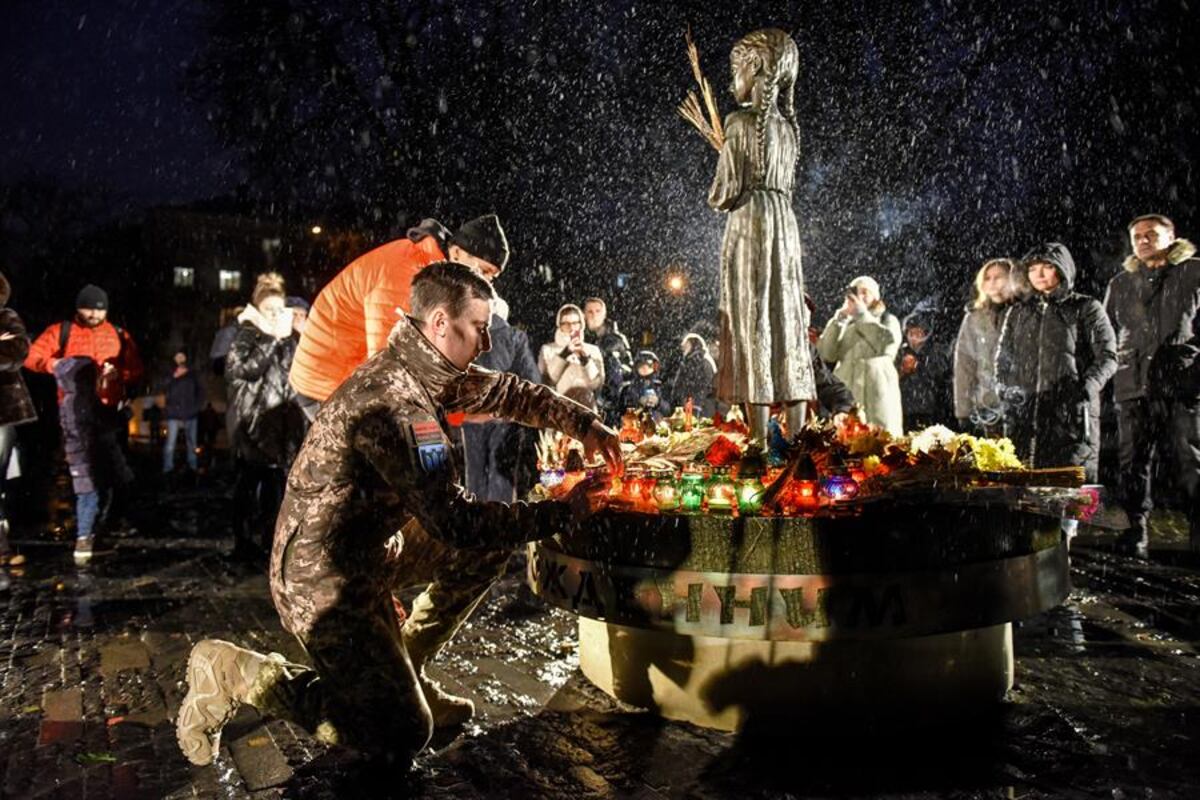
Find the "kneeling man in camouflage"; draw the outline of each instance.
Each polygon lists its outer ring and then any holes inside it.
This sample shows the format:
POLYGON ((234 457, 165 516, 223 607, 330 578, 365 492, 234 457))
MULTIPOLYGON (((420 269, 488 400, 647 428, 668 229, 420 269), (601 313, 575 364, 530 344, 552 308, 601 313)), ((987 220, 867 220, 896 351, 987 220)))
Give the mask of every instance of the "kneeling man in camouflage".
POLYGON ((405 769, 428 742, 435 727, 464 724, 475 711, 470 700, 448 694, 425 676, 423 666, 453 635, 502 572, 514 545, 550 535, 603 505, 605 486, 593 480, 579 484, 565 502, 514 503, 475 502, 460 486, 446 415, 455 412, 489 414, 532 426, 555 428, 581 441, 589 453, 599 452, 616 472, 621 466, 618 438, 590 410, 540 385, 470 365, 489 345, 491 286, 465 266, 446 262, 427 266, 413 281, 410 317, 401 318, 389 336, 388 346, 358 368, 321 409, 290 472, 274 536, 269 582, 284 628, 298 638, 313 667, 289 663, 279 654, 262 655, 219 640, 202 640, 192 649, 187 670, 189 689, 177 717, 177 737, 184 755, 198 765, 214 760, 222 727, 242 703, 301 725, 321 741, 349 746, 376 762, 405 769), (393 589, 427 583, 403 625, 396 617, 393 589))

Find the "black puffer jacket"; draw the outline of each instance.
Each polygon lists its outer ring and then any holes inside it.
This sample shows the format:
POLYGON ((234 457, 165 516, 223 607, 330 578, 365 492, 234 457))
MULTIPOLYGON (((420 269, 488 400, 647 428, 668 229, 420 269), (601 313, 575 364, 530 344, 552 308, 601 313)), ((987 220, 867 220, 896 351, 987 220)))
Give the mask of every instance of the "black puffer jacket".
POLYGON ((614 320, 608 320, 598 333, 586 329, 585 341, 596 344, 602 353, 605 371, 605 383, 601 388, 597 398, 598 407, 610 424, 618 421, 624 409, 620 408, 620 395, 623 384, 633 377, 631 348, 626 336, 619 331, 617 324, 614 320))
POLYGON ((305 417, 295 402, 295 393, 287 378, 296 347, 294 337, 277 338, 265 332, 252 322, 244 321, 240 325, 226 361, 225 375, 232 414, 233 447, 238 455, 252 463, 269 464, 287 468, 295 457, 306 431, 305 417))
POLYGON ((53 371, 60 392, 59 417, 64 453, 72 481, 73 491, 77 494, 90 493, 103 487, 105 474, 97 468, 97 422, 98 403, 96 395, 97 365, 92 359, 84 357, 60 358, 53 371))
POLYGON ((1187 240, 1176 240, 1167 252, 1168 263, 1159 269, 1149 269, 1133 256, 1126 259, 1123 272, 1110 281, 1105 301, 1105 307, 1117 332, 1118 367, 1114 381, 1115 400, 1119 403, 1145 396, 1149 390, 1186 401, 1200 400, 1200 260, 1194 257, 1196 248, 1187 240))
POLYGON ((0 425, 19 424, 36 419, 36 413, 20 371, 30 348, 30 340, 22 320, 16 312, 6 307, 11 291, 9 283, 4 275, 0 273, 0 334, 8 334, 8 338, 0 340, 0 425))
POLYGON ((1019 454, 1030 467, 1085 465, 1089 479, 1094 481, 1098 468, 1100 437, 1100 391, 1116 370, 1115 335, 1100 302, 1073 291, 1077 268, 1066 246, 1049 242, 1031 250, 1022 261, 1026 265, 1041 260, 1055 265, 1062 282, 1049 294, 1036 293, 1008 309, 1002 323, 997 352, 996 389, 1004 406, 1005 434, 1013 440, 1019 454))
POLYGON ((838 378, 833 373, 827 362, 820 358, 816 345, 809 343, 810 354, 813 367, 819 415, 827 417, 851 411, 855 404, 855 399, 849 388, 838 378))
POLYGON ((693 400, 694 411, 705 418, 712 418, 716 410, 715 389, 716 365, 709 352, 706 342, 698 335, 693 333, 685 336, 683 341, 691 341, 691 348, 681 361, 671 381, 669 403, 674 406, 682 407, 690 396, 693 400))

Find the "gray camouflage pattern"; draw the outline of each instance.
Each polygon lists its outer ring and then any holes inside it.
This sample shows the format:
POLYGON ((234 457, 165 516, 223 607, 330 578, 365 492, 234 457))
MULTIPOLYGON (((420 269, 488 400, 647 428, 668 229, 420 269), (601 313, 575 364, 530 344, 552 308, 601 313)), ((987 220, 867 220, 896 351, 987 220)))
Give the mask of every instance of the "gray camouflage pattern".
POLYGON ((398 764, 423 749, 430 735, 433 719, 417 679, 422 667, 455 632, 502 572, 515 544, 553 534, 569 522, 569 510, 564 503, 512 504, 476 502, 462 489, 446 416, 448 412, 489 413, 531 426, 551 427, 581 439, 597 417, 589 410, 540 385, 473 366, 459 371, 430 344, 411 320, 403 320, 393 329, 387 348, 364 363, 323 405, 291 470, 275 533, 270 572, 272 595, 284 627, 301 641, 314 667, 277 663, 262 675, 254 703, 261 711, 299 723, 323 741, 345 745, 398 764), (425 584, 402 628, 393 605, 393 590, 425 584))

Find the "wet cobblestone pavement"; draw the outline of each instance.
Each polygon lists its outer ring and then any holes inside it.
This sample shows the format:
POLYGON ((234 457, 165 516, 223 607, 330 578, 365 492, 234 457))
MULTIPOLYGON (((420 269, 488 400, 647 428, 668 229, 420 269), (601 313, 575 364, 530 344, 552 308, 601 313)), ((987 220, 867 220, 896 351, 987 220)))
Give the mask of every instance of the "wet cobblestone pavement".
POLYGON ((302 661, 298 648, 279 628, 260 565, 230 557, 226 502, 210 492, 170 494, 151 529, 117 540, 85 570, 74 567, 67 544, 23 530, 14 537, 29 563, 11 571, 12 587, 0 596, 0 792, 6 797, 171 798, 497 797, 774 798, 809 796, 934 797, 1200 797, 1200 576, 1180 550, 1180 518, 1155 518, 1156 560, 1144 564, 1105 552, 1103 537, 1081 536, 1073 553, 1074 590, 1067 604, 1016 628, 1017 686, 997 712, 964 724, 884 737, 824 738, 811 730, 763 741, 665 721, 619 705, 590 686, 578 672, 573 618, 530 599, 515 578, 506 579, 430 671, 449 689, 474 697, 480 713, 467 731, 424 754, 411 776, 391 776, 388 789, 370 783, 346 754, 321 747, 287 722, 264 722, 247 709, 226 729, 221 756, 213 767, 192 768, 176 749, 172 720, 182 695, 184 659, 195 640, 216 636, 302 661))

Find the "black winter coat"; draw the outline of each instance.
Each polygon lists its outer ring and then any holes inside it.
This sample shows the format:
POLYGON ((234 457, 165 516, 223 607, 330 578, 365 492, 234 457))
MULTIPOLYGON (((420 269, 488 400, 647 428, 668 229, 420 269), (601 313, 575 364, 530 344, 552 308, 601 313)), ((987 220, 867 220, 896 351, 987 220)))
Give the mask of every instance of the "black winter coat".
POLYGON ((620 407, 619 397, 623 384, 633 377, 631 349, 627 337, 620 332, 615 321, 607 320, 603 328, 598 334, 591 331, 586 331, 585 341, 594 343, 602 353, 605 372, 605 382, 598 394, 597 401, 598 407, 610 424, 614 419, 618 419, 625 409, 620 407))
POLYGON ((814 373, 814 381, 817 394, 818 414, 825 416, 830 416, 851 411, 856 402, 852 392, 834 373, 827 363, 820 357, 815 344, 809 344, 814 373))
POLYGON ((497 371, 513 373, 526 380, 536 383, 542 382, 542 376, 531 350, 526 332, 513 327, 502 317, 493 314, 489 326, 489 336, 491 343, 491 349, 477 357, 474 363, 479 366, 497 371))
POLYGON ((715 387, 716 366, 710 354, 698 345, 693 345, 692 349, 681 361, 671 383, 670 392, 670 403, 677 407, 682 407, 690 396, 693 401, 694 412, 706 418, 713 417, 716 410, 715 387))
POLYGON ((59 416, 64 454, 72 480, 73 491, 78 494, 96 491, 103 487, 102 473, 96 469, 99 402, 96 395, 97 365, 91 358, 83 357, 60 358, 53 371, 60 393, 59 416))
POLYGON ((175 377, 173 372, 169 378, 166 390, 165 409, 165 419, 186 420, 196 418, 205 404, 206 396, 203 384, 194 370, 189 367, 187 372, 181 377, 175 377))
POLYGON ((952 358, 949 349, 931 335, 926 341, 920 351, 916 351, 906 342, 901 346, 896 360, 905 426, 905 430, 933 424, 949 424, 953 418, 952 395, 953 378, 951 372, 952 358), (915 361, 915 370, 907 375, 900 369, 907 355, 911 355, 915 361))
POLYGON ((1168 251, 1168 264, 1152 271, 1132 256, 1124 262, 1125 271, 1110 280, 1104 305, 1116 331, 1118 364, 1114 382, 1115 400, 1119 403, 1142 397, 1150 393, 1191 402, 1200 399, 1200 259, 1194 258, 1195 247, 1185 240, 1177 240, 1168 251))
POLYGON ((1059 243, 1043 244, 1026 256, 1023 262, 1046 261, 1056 266, 1062 282, 1048 295, 1037 293, 1006 310, 997 348, 996 388, 1004 409, 1005 435, 1012 439, 1019 455, 1031 468, 1083 465, 1090 481, 1097 475, 1100 443, 1100 391, 1116 370, 1115 336, 1102 305, 1095 299, 1072 291, 1077 271, 1068 249, 1059 243))
MULTIPOLYGON (((537 465, 532 446, 536 433, 510 421, 495 420, 487 423, 471 423, 462 426, 465 486, 477 499, 510 503, 523 494, 519 486, 530 481, 537 465)), ((530 348, 526 332, 512 326, 501 316, 493 314, 489 326, 490 350, 477 357, 474 363, 481 367, 500 372, 507 372, 534 383, 541 383, 541 374, 530 348)))
POLYGON ((251 322, 242 322, 226 359, 225 375, 232 414, 233 447, 238 455, 250 462, 287 468, 295 457, 306 433, 306 423, 303 413, 295 403, 295 393, 287 379, 296 346, 294 337, 276 338, 264 332, 251 322))
POLYGON ((20 371, 30 348, 30 341, 23 323, 15 311, 0 305, 0 333, 12 334, 12 338, 0 340, 0 425, 19 424, 35 420, 37 415, 20 371))

